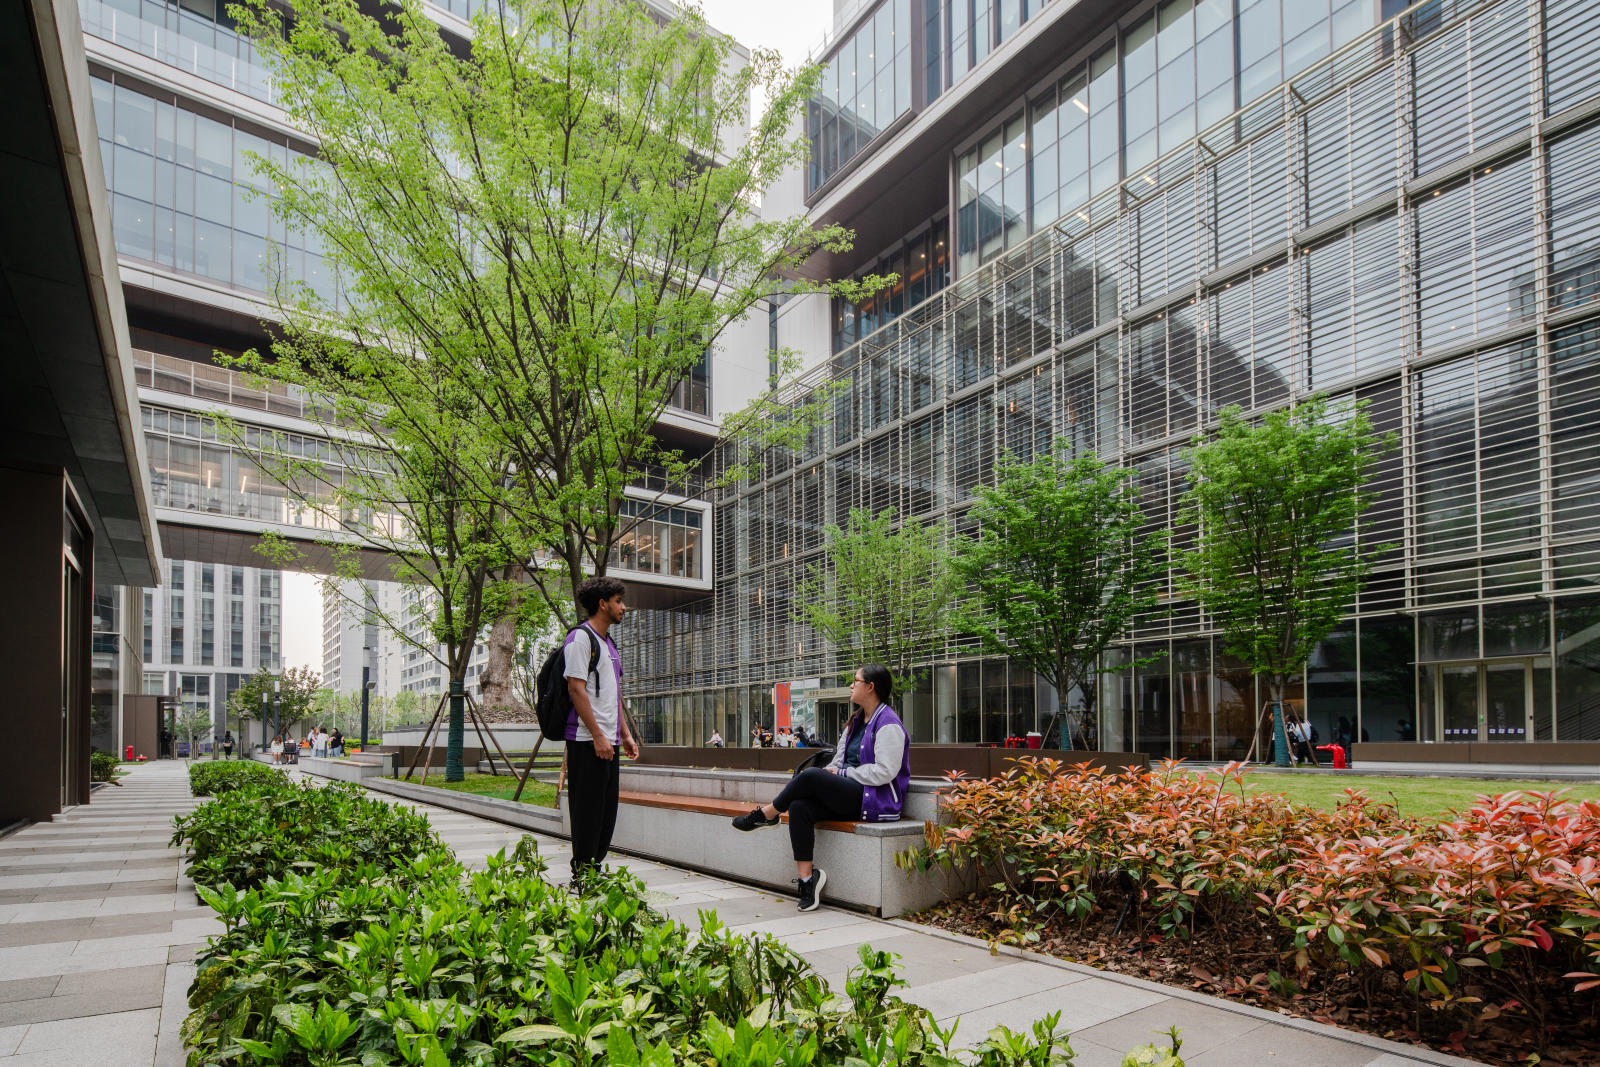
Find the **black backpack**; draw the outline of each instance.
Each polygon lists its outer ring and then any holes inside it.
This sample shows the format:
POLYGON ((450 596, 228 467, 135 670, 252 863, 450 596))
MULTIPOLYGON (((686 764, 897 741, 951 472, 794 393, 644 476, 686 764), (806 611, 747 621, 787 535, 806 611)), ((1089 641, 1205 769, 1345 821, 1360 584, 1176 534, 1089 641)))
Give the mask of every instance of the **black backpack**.
MULTIPOLYGON (((564 740, 572 704, 564 672, 566 637, 547 656, 538 673, 536 713, 543 738, 554 740, 564 740)), ((599 643, 593 632, 584 624, 568 630, 567 637, 575 630, 582 629, 588 636, 591 652, 588 671, 590 675, 597 675, 599 655, 599 643)))

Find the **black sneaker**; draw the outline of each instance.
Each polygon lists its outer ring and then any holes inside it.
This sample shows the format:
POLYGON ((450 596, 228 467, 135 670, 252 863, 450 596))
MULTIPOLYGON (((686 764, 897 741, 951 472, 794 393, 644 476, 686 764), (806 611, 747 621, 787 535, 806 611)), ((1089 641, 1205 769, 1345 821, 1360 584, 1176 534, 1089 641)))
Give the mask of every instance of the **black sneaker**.
POLYGON ((776 816, 768 820, 764 815, 762 808, 758 807, 746 814, 732 818, 732 823, 735 828, 742 831, 751 831, 759 827, 779 825, 780 818, 776 816))
POLYGON ((806 879, 796 879, 799 896, 799 911, 808 912, 816 910, 819 906, 821 901, 821 892, 826 882, 826 873, 819 868, 815 868, 812 875, 806 879))

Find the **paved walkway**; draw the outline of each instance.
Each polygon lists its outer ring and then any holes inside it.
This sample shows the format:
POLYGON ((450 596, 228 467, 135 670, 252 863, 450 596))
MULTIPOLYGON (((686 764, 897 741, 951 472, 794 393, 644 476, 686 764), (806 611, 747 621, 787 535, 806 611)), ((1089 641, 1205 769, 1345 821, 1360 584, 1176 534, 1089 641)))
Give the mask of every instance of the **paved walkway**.
POLYGON ((195 951, 221 926, 208 907, 199 906, 178 852, 168 847, 173 815, 194 807, 182 761, 162 761, 136 768, 120 785, 98 789, 91 804, 0 839, 0 1063, 8 1067, 102 1067, 113 1064, 183 1064, 178 1030, 184 1016, 195 951))
MULTIPOLYGON (((196 901, 177 852, 166 847, 172 814, 193 808, 182 763, 171 760, 137 768, 120 788, 99 790, 92 805, 0 840, 0 1067, 136 1064, 176 1065, 184 1062, 178 1039, 195 950, 219 925, 196 901)), ((886 921, 825 907, 809 915, 797 914, 792 898, 642 860, 618 858, 652 890, 670 899, 663 910, 693 926, 701 909, 715 910, 723 923, 741 932, 773 934, 809 959, 839 989, 862 943, 896 952, 909 987, 899 992, 946 1022, 960 1015, 959 1044, 974 1044, 996 1023, 1023 1030, 1045 1012, 1060 1011, 1081 1067, 1117 1067, 1123 1054, 1171 1025, 1182 1027, 1188 1067, 1220 1067, 1280 1063, 1303 1067, 1402 1067, 1409 1064, 1465 1064, 1460 1060, 1210 998, 1013 951, 991 954, 985 945, 897 921, 886 921)), ((490 854, 516 843, 523 831, 431 805, 410 804, 425 814, 463 862, 479 867, 490 854)), ((564 840, 537 838, 554 876, 564 873, 569 853, 564 840)))

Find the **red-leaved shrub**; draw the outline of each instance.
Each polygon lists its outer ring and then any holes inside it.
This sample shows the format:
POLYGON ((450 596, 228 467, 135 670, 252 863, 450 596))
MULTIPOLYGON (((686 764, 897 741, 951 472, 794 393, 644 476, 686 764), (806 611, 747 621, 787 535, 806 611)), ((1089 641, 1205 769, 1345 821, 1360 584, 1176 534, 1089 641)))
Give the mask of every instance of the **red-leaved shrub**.
POLYGON ((1313 969, 1345 971, 1364 984, 1403 983, 1421 1004, 1472 1019, 1478 1005, 1519 1005, 1542 1031, 1554 999, 1600 988, 1600 804, 1563 802, 1556 793, 1485 797, 1456 821, 1426 825, 1354 791, 1332 811, 1296 806, 1279 796, 1247 792, 1239 763, 1208 775, 1186 774, 1171 760, 1148 772, 1120 772, 1025 757, 999 779, 953 779, 941 802, 946 823, 927 826, 925 847, 904 859, 907 866, 975 866, 992 875, 1001 913, 1018 932, 1063 921, 1082 925, 1109 908, 1119 908, 1137 931, 1191 939, 1202 926, 1226 929, 1253 911, 1266 918, 1289 971, 1304 979, 1313 969))

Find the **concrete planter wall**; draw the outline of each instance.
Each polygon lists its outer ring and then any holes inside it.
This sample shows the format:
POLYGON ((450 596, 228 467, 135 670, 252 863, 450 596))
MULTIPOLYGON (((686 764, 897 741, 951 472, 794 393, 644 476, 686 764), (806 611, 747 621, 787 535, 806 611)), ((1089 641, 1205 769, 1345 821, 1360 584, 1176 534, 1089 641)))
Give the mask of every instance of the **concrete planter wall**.
MULTIPOLYGON (((746 833, 733 829, 728 816, 628 803, 622 804, 612 844, 616 850, 792 894, 796 875, 787 829, 784 825, 746 833)), ((829 875, 823 897, 828 904, 843 905, 888 917, 919 910, 975 890, 977 880, 972 875, 941 871, 911 875, 895 866, 895 856, 924 842, 923 822, 917 818, 894 823, 857 825, 854 833, 818 829, 815 862, 829 875)), ((568 815, 568 797, 560 797, 564 819, 568 815)), ((624 783, 634 789, 632 776, 624 783)))

